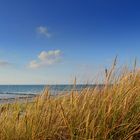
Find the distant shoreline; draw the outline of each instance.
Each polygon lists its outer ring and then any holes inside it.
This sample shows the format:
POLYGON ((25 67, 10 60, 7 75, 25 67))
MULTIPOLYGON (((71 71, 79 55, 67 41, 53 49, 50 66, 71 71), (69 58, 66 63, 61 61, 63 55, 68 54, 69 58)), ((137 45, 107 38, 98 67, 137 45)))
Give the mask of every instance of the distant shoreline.
POLYGON ((39 95, 36 95, 32 96, 21 97, 11 98, 3 98, 1 99, 0 97, 0 105, 3 104, 10 104, 16 102, 21 102, 21 103, 26 101, 30 101, 34 99, 34 98, 38 96, 39 95))

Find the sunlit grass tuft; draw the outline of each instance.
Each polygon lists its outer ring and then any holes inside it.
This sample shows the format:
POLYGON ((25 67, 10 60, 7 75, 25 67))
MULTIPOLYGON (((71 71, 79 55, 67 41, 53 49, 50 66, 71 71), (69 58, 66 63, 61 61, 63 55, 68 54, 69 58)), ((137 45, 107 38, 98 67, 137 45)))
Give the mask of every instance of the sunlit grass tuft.
POLYGON ((124 72, 118 76, 114 76, 114 65, 110 71, 106 70, 106 74, 105 85, 101 88, 97 87, 93 88, 86 88, 80 91, 72 90, 65 94, 66 95, 51 96, 47 88, 42 95, 34 99, 33 102, 17 103, 1 105, 0 112, 0 139, 3 140, 139 140, 140 138, 140 71, 124 72))

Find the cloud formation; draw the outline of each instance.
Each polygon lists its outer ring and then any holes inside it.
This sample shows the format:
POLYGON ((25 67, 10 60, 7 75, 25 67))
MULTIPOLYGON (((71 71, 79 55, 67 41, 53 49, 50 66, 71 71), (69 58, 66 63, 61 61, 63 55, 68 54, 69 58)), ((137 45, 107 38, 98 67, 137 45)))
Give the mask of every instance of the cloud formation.
POLYGON ((43 26, 39 26, 38 28, 37 26, 37 32, 41 35, 43 35, 49 38, 50 36, 51 38, 51 34, 49 32, 47 27, 43 26))
POLYGON ((4 67, 12 65, 11 64, 11 63, 7 61, 0 60, 0 67, 4 67))
POLYGON ((50 51, 46 52, 48 51, 43 51, 38 55, 38 59, 36 60, 31 61, 29 65, 30 68, 34 69, 44 67, 46 67, 57 63, 60 62, 62 54, 60 50, 52 50, 50 51))

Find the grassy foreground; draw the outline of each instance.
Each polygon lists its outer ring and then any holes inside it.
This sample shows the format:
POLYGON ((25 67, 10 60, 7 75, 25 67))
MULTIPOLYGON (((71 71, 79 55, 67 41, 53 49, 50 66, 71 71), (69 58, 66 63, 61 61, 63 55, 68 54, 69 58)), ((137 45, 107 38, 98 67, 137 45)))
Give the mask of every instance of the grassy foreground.
POLYGON ((77 91, 73 90, 69 93, 65 95, 53 97, 49 96, 49 90, 45 90, 43 95, 34 99, 33 103, 14 103, 10 105, 1 105, 0 110, 0 140, 139 140, 140 138, 140 71, 124 72, 119 76, 111 78, 112 70, 108 73, 106 69, 105 87, 99 89, 98 87, 93 89, 86 88, 81 91, 77 91))

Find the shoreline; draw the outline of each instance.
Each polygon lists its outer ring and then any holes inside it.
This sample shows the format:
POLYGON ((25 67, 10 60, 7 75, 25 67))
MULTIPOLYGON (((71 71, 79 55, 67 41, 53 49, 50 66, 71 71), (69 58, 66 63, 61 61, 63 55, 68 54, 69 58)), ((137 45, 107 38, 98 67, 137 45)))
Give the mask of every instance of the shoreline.
POLYGON ((35 95, 33 96, 29 96, 27 97, 28 96, 24 97, 8 98, 1 98, 0 101, 0 105, 5 104, 10 104, 16 102, 21 102, 21 103, 26 101, 30 101, 34 99, 34 98, 38 96, 39 95, 35 95))

